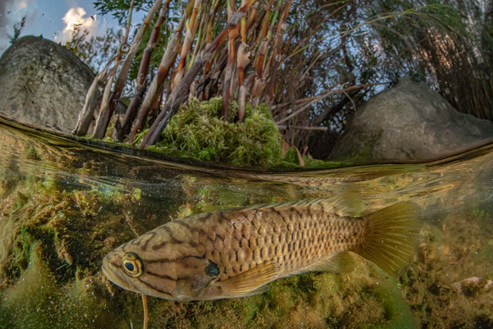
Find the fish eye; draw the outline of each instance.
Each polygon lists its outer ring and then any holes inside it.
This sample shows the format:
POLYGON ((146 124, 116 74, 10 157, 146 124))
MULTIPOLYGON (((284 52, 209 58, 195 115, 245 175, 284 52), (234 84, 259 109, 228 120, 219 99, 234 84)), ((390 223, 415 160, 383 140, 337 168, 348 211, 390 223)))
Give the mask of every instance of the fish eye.
POLYGON ((143 269, 142 262, 136 254, 132 253, 126 253, 122 258, 122 267, 124 272, 131 277, 135 277, 134 278, 138 277, 143 274, 143 269))

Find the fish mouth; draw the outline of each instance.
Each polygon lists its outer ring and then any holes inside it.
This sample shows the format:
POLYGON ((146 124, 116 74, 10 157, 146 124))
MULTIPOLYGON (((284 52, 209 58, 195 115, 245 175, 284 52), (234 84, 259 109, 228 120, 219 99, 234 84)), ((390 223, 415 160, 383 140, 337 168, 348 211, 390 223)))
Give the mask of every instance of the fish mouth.
POLYGON ((102 271, 106 278, 116 285, 122 288, 133 292, 140 293, 136 287, 131 283, 125 280, 126 277, 119 265, 121 261, 121 257, 119 255, 109 254, 104 257, 102 267, 102 271), (120 273, 122 273, 125 277, 122 277, 120 273))

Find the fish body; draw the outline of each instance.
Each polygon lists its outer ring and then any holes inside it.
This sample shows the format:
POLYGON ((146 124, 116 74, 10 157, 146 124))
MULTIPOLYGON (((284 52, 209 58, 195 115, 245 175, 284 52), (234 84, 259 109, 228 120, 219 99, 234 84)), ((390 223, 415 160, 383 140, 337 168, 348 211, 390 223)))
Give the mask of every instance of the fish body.
POLYGON ((336 271, 340 268, 341 256, 348 251, 352 251, 372 261, 390 273, 399 270, 413 253, 417 235, 416 226, 417 206, 409 201, 386 208, 368 216, 358 217, 343 215, 349 212, 346 206, 328 199, 315 199, 281 204, 232 209, 193 215, 167 223, 119 247, 104 258, 102 270, 107 278, 124 289, 156 297, 179 301, 220 299, 247 296, 265 292, 268 288, 267 284, 277 279, 310 271, 336 271))

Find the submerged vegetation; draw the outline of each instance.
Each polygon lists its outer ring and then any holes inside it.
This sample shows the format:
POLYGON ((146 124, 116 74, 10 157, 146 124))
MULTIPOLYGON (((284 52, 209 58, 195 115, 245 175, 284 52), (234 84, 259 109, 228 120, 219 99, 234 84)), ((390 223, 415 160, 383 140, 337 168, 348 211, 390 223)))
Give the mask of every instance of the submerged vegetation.
MULTIPOLYGON (((119 2, 111 0, 100 0, 95 3, 100 13, 113 15, 127 25, 125 34, 117 36, 111 31, 106 39, 105 56, 111 59, 105 67, 99 65, 100 71, 87 97, 75 134, 82 135, 89 133, 96 138, 104 137, 109 126, 114 130, 109 132, 115 140, 131 142, 139 135, 138 146, 144 148, 152 145, 177 150, 176 142, 163 145, 162 133, 175 115, 195 102, 207 102, 221 97, 221 109, 216 118, 245 130, 248 107, 256 108, 260 104, 268 112, 273 125, 283 132, 282 141, 310 154, 317 145, 309 142, 310 137, 325 135, 337 136, 343 131, 347 119, 359 105, 384 87, 392 85, 398 77, 409 75, 428 82, 460 111, 471 113, 482 118, 492 119, 493 100, 491 93, 492 16, 490 8, 478 1, 441 2, 423 1, 337 1, 322 3, 315 0, 272 1, 194 0, 186 2, 139 0, 119 2), (131 32, 131 14, 134 9, 147 12, 144 22, 131 32), (115 106, 123 96, 128 106, 124 115, 114 115, 115 106), (100 109, 94 132, 87 131, 95 109, 100 109), (105 84, 102 101, 98 100, 98 88, 105 84), (111 46, 118 49, 114 58, 107 53, 111 46), (231 107, 237 109, 234 116, 229 113, 231 107)), ((193 149, 194 156, 202 151, 201 159, 222 159, 203 143, 204 150, 193 149)), ((75 33, 75 47, 92 49, 83 35, 75 33)), ((257 161, 244 157, 231 156, 236 164, 255 165, 257 161)), ((250 147, 244 144, 242 149, 228 149, 232 153, 242 153, 250 147)), ((86 51, 78 51, 90 62, 95 57, 86 51)), ((203 135, 199 131, 191 129, 187 133, 203 135)))
POLYGON ((170 220, 192 214, 238 206, 316 198, 341 190, 361 188, 365 201, 378 208, 410 196, 419 199, 434 211, 432 220, 427 219, 421 230, 418 251, 410 266, 398 276, 390 276, 374 264, 354 255, 352 270, 340 273, 308 273, 272 282, 269 292, 245 298, 185 303, 149 298, 150 328, 207 328, 217 326, 228 328, 247 328, 259 325, 272 328, 327 327, 347 328, 371 326, 384 328, 427 327, 491 327, 493 300, 493 224, 491 220, 491 205, 469 203, 463 211, 456 211, 457 193, 482 200, 491 194, 491 150, 475 163, 472 155, 438 164, 436 170, 425 176, 404 166, 402 171, 389 172, 385 165, 381 167, 386 177, 376 179, 365 175, 359 183, 343 180, 355 176, 337 176, 344 184, 333 184, 311 188, 294 184, 202 175, 187 169, 160 167, 156 162, 86 149, 79 144, 59 143, 47 136, 42 142, 1 126, 0 139, 7 150, 0 155, 0 196, 0 230, 3 234, 0 240, 0 328, 51 328, 56 327, 121 328, 138 327, 142 322, 142 305, 139 295, 119 288, 104 279, 100 271, 102 257, 122 244, 170 220))
MULTIPOLYGON (((220 326, 226 328, 247 328, 260 325, 273 328, 326 327, 348 328, 370 326, 393 328, 471 326, 492 326, 493 289, 491 263, 493 259, 492 222, 486 221, 492 208, 476 208, 469 213, 449 214, 423 226, 419 251, 409 268, 398 277, 391 277, 375 265, 357 256, 352 256, 354 263, 352 271, 340 273, 309 273, 279 280, 272 283, 267 293, 245 298, 187 303, 150 299, 150 328, 175 328, 220 326)), ((106 253, 156 224, 155 213, 160 213, 161 203, 134 192, 112 192, 106 189, 71 190, 56 180, 27 177, 2 195, 0 225, 3 232, 9 232, 0 243, 3 257, 0 264, 0 327, 50 328, 63 326, 127 328, 142 322, 140 295, 115 287, 100 275, 101 259, 106 253), (150 207, 155 211, 145 214, 142 210, 150 207)), ((223 187, 220 181, 185 176, 182 183, 187 201, 173 217, 245 203, 248 196, 223 187)))

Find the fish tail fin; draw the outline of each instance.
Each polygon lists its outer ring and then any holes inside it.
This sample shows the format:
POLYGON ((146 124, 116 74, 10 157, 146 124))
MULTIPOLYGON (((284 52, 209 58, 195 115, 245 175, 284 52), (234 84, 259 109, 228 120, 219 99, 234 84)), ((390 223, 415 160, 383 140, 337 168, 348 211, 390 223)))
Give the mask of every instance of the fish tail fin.
POLYGON ((402 202, 380 210, 368 216, 368 234, 363 244, 354 252, 373 262, 389 274, 395 274, 409 262, 415 252, 415 248, 417 243, 419 230, 418 225, 418 219, 420 208, 415 204, 411 202, 402 202))

